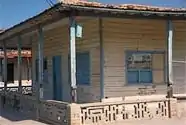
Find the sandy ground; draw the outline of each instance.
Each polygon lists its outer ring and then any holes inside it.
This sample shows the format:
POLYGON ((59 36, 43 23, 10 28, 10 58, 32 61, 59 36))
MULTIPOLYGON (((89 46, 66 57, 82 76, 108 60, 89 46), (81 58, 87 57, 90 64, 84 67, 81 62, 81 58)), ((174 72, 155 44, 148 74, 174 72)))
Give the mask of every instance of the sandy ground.
POLYGON ((8 111, 10 112, 6 112, 2 110, 1 109, 0 121, 0 125, 48 125, 37 121, 36 121, 29 117, 24 115, 17 112, 12 112, 8 111))

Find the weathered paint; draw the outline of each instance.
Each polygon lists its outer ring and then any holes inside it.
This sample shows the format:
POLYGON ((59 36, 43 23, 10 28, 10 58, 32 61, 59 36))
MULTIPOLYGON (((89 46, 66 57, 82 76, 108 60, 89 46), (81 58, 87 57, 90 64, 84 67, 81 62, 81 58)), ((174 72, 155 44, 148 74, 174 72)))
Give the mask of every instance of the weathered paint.
POLYGON ((173 78, 172 63, 172 55, 173 47, 172 49, 173 41, 173 25, 171 20, 168 20, 167 23, 167 51, 168 55, 167 58, 168 56, 167 60, 168 64, 167 62, 168 67, 167 71, 168 73, 167 77, 168 85, 168 89, 169 87, 168 92, 168 97, 172 97, 173 95, 172 88, 173 90, 172 86, 173 82, 173 78))
POLYGON ((4 65, 3 70, 3 75, 4 85, 4 89, 6 92, 7 88, 7 55, 6 42, 3 42, 3 46, 4 56, 4 60, 3 67, 4 65))
POLYGON ((57 100, 59 101, 62 100, 62 95, 63 97, 62 92, 63 84, 62 86, 63 82, 62 84, 61 73, 61 64, 62 60, 61 56, 54 56, 52 60, 53 68, 53 84, 54 88, 53 86, 54 91, 53 89, 54 94, 54 98, 52 99, 57 100))
MULTIPOLYGON (((125 50, 139 50, 160 52, 165 52, 167 47, 166 40, 166 21, 154 20, 144 20, 122 19, 115 19, 103 18, 103 32, 104 64, 104 93, 105 97, 127 96, 134 95, 138 94, 138 88, 144 87, 143 85, 138 86, 138 85, 131 86, 127 85, 126 81, 125 66, 125 50)), ((89 51, 91 60, 91 81, 90 86, 78 85, 77 87, 78 102, 90 102, 99 101, 101 97, 100 82, 100 58, 101 54, 100 53, 100 44, 99 23, 98 19, 92 19, 92 18, 85 21, 77 20, 78 23, 83 26, 83 34, 82 38, 76 38, 76 52, 82 52, 89 51)), ((56 55, 63 55, 62 66, 62 80, 65 86, 65 90, 63 87, 62 93, 64 101, 70 101, 70 83, 68 80, 68 62, 69 42, 68 25, 62 25, 44 32, 45 45, 44 46, 44 56, 46 56, 48 61, 49 83, 45 85, 46 89, 45 90, 48 95, 52 97, 52 74, 52 57, 56 55)), ((185 34, 186 30, 185 22, 175 21, 174 23, 176 31, 174 36, 173 51, 173 60, 185 60, 186 47, 185 38, 185 34)), ((167 89, 166 84, 164 77, 167 73, 160 71, 153 71, 153 81, 155 81, 157 90, 157 94, 166 94, 167 89)), ((153 57, 153 60, 159 60, 152 66, 161 68, 165 68, 167 63, 165 60, 166 55, 163 57, 157 54, 157 55, 153 57)), ((173 65, 173 69, 177 75, 181 75, 185 73, 182 73, 183 68, 178 68, 173 65)), ((34 54, 38 51, 35 49, 37 38, 36 40, 34 36, 33 49, 33 59, 37 56, 34 54)))
POLYGON ((40 98, 43 98, 42 94, 43 96, 43 89, 42 91, 43 87, 43 56, 44 58, 43 51, 43 46, 44 42, 43 33, 42 27, 39 27, 38 32, 39 36, 38 45, 38 53, 39 67, 39 71, 38 76, 39 74, 38 79, 38 86, 37 86, 39 89, 40 94, 40 98))
MULTIPOLYGON (((90 102, 99 101, 100 99, 100 55, 99 30, 98 19, 93 18, 81 20, 77 20, 77 23, 83 26, 83 33, 82 38, 77 38, 76 41, 76 51, 79 52, 85 52, 89 51, 90 53, 90 84, 89 86, 85 85, 78 85, 77 88, 78 102, 90 102)), ((63 86, 62 91, 63 101, 67 101, 69 102, 71 101, 71 97, 70 92, 71 89, 68 72, 68 68, 69 62, 68 64, 69 46, 69 26, 67 25, 68 21, 66 19, 65 25, 61 25, 52 29, 45 31, 44 32, 44 42, 45 40, 44 49, 44 56, 47 57, 48 73, 48 83, 47 83, 43 86, 45 91, 44 92, 45 99, 52 99, 53 97, 52 65, 52 57, 58 55, 62 55, 63 59, 62 60, 62 76, 61 74, 63 86)), ((32 63, 33 65, 32 69, 35 70, 35 66, 34 59, 36 58, 37 54, 37 39, 36 34, 33 34, 32 51, 32 55, 33 59, 32 63)), ((35 76, 33 76, 34 78, 34 83, 35 81, 35 76)))
POLYGON ((100 42, 100 99, 101 101, 104 97, 104 53, 103 38, 103 22, 102 18, 99 18, 99 28, 100 42))
POLYGON ((21 71, 22 65, 21 67, 22 63, 21 50, 21 45, 22 41, 21 36, 18 36, 18 43, 17 41, 18 45, 17 48, 18 46, 18 56, 17 60, 18 74, 18 82, 19 88, 18 88, 20 93, 21 91, 22 93, 22 69, 21 71))
POLYGON ((76 22, 74 18, 75 17, 70 17, 69 22, 70 20, 70 45, 69 43, 70 47, 69 45, 70 51, 69 50, 70 56, 70 79, 72 91, 72 100, 73 102, 77 102, 77 92, 76 77, 76 22))
MULTIPOLYGON (((139 91, 138 88, 142 88, 146 86, 144 84, 140 85, 134 84, 136 85, 129 85, 127 82, 127 77, 126 70, 127 70, 125 61, 127 51, 134 51, 157 52, 162 52, 166 50, 166 32, 165 34, 166 28, 165 29, 166 21, 153 20, 149 22, 148 20, 140 20, 124 19, 104 18, 103 24, 104 26, 103 30, 104 48, 105 70, 104 74, 105 92, 105 97, 130 96, 137 95, 139 91)), ((164 76, 163 69, 164 60, 162 56, 157 55, 153 57, 153 62, 154 60, 153 67, 162 69, 162 71, 153 71, 153 86, 155 83, 157 91, 156 94, 166 94, 166 85, 163 79, 159 82, 159 78, 164 76), (160 60, 157 64, 156 60, 160 60)))

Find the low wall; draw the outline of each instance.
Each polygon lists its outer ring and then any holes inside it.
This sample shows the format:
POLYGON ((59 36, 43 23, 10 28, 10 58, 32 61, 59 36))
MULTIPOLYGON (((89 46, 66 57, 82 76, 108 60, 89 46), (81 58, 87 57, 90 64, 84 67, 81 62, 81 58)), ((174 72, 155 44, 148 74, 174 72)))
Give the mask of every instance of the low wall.
POLYGON ((70 105, 67 103, 59 101, 49 100, 46 101, 42 100, 39 102, 37 102, 36 98, 33 96, 25 95, 14 92, 10 91, 12 92, 5 92, 7 93, 1 92, 0 93, 0 99, 1 105, 4 109, 8 111, 8 110, 15 111, 23 113, 28 116, 31 116, 31 118, 36 118, 38 105, 39 107, 39 120, 41 120, 48 123, 56 125, 69 125, 70 113, 70 105))
POLYGON ((12 110, 19 111, 27 115, 31 115, 29 116, 35 117, 37 107, 37 103, 35 97, 27 95, 20 94, 16 92, 8 92, 4 93, 2 91, 0 95, 1 99, 1 106, 7 110, 12 110))
MULTIPOLYGON (((104 100, 104 102, 95 103, 79 104, 73 103, 71 104, 59 101, 49 100, 46 101, 42 100, 38 103, 36 101, 34 97, 26 95, 20 95, 13 93, 6 93, 5 98, 6 98, 5 105, 6 108, 11 109, 11 107, 19 109, 19 110, 28 114, 36 114, 36 110, 39 103, 39 119, 45 122, 56 125, 88 125, 97 124, 101 125, 108 124, 122 124, 126 121, 140 120, 157 119, 166 119, 177 116, 177 99, 168 99, 164 98, 158 99, 150 99, 150 98, 134 100, 122 100, 118 101, 104 100)), ((1 96, 5 96, 2 93, 1 96)))
POLYGON ((186 118, 186 100, 178 100, 177 107, 177 114, 178 118, 186 118))
POLYGON ((70 109, 69 104, 64 102, 51 100, 47 100, 49 101, 41 101, 40 104, 39 119, 48 123, 54 124, 57 125, 69 125, 70 123, 69 124, 70 114, 70 109))
POLYGON ((138 120, 157 119, 166 119, 170 117, 169 106, 169 102, 168 98, 163 100, 143 101, 127 101, 111 103, 102 103, 88 104, 84 104, 80 105, 81 115, 81 124, 84 125, 98 124, 113 123, 122 122, 132 120, 138 120))

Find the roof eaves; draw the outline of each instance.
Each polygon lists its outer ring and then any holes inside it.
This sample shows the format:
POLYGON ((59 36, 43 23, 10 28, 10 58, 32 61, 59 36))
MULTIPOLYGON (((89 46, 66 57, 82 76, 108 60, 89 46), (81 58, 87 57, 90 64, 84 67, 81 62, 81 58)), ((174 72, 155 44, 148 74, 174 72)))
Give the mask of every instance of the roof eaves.
POLYGON ((186 9, 180 8, 177 9, 173 8, 166 8, 156 7, 141 5, 137 5, 125 4, 121 5, 103 4, 95 2, 91 2, 79 1, 80 2, 72 3, 58 3, 56 4, 52 7, 45 10, 39 14, 23 21, 20 23, 10 28, 5 30, 2 32, 0 32, 0 40, 2 40, 1 36, 6 35, 4 34, 9 34, 8 32, 15 30, 15 29, 20 28, 20 30, 22 30, 20 27, 28 24, 28 27, 32 25, 37 25, 42 16, 47 15, 47 13, 51 13, 52 11, 56 11, 56 8, 60 8, 58 9, 62 11, 66 10, 70 11, 74 9, 80 11, 86 11, 91 10, 96 11, 109 12, 125 14, 134 15, 134 16, 137 14, 144 16, 146 16, 153 15, 162 17, 165 16, 169 17, 174 16, 176 17, 183 16, 185 19, 186 15, 186 9), (29 22, 33 23, 33 24, 29 24, 30 23, 29 22), (34 23, 35 21, 37 23, 34 23))

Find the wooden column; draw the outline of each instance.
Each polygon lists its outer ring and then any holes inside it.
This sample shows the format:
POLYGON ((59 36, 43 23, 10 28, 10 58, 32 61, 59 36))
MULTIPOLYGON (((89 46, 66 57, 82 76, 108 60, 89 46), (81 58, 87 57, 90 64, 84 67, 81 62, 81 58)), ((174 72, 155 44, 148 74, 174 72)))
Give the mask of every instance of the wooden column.
POLYGON ((38 32, 39 36, 38 45, 38 59, 39 63, 38 61, 39 66, 39 70, 37 71, 39 71, 38 76, 39 74, 38 79, 39 85, 38 86, 39 90, 38 88, 40 95, 39 93, 39 98, 43 98, 43 42, 44 44, 43 29, 40 27, 39 26, 38 32))
POLYGON ((72 102, 77 102, 77 92, 76 77, 76 45, 75 47, 76 41, 76 23, 74 17, 70 17, 70 41, 69 45, 71 46, 69 46, 70 50, 70 74, 71 90, 72 102))
POLYGON ((22 63, 21 50, 21 45, 22 43, 21 36, 18 36, 18 44, 17 42, 18 52, 17 64, 18 70, 18 86, 19 84, 18 90, 21 94, 22 92, 22 67, 21 69, 22 65, 21 67, 22 63))
POLYGON ((172 62, 172 53, 173 37, 173 25, 171 20, 168 20, 167 23, 167 86, 168 88, 167 95, 169 98, 173 97, 173 86, 172 88, 173 82, 173 77, 172 64, 173 60, 172 62))
POLYGON ((3 47, 4 55, 4 59, 3 63, 4 61, 3 66, 3 77, 4 81, 3 79, 4 83, 4 90, 7 91, 7 53, 6 44, 7 43, 3 42, 3 47))
POLYGON ((0 58, 0 69, 1 81, 3 80, 2 77, 3 79, 2 67, 2 60, 4 59, 0 58))
POLYGON ((43 31, 42 27, 39 27, 38 32, 38 62, 39 60, 38 65, 39 65, 38 68, 39 68, 38 71, 39 72, 38 75, 38 82, 36 86, 37 90, 36 88, 37 98, 37 103, 38 101, 36 116, 37 114, 37 119, 39 119, 39 111, 40 105, 39 107, 40 101, 41 98, 42 100, 43 96, 43 46, 44 42, 43 31))
POLYGON ((100 99, 101 101, 104 97, 104 55, 103 40, 103 30, 102 25, 103 27, 103 22, 102 18, 99 18, 99 30, 100 44, 100 99))

